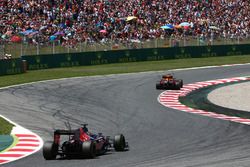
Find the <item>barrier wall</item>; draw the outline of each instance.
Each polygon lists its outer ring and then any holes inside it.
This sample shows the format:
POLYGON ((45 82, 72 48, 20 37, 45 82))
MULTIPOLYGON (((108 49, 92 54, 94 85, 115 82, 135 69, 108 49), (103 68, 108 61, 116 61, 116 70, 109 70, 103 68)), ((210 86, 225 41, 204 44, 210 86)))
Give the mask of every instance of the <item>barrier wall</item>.
POLYGON ((142 49, 126 50, 106 51, 90 52, 74 53, 56 54, 40 55, 22 56, 22 59, 26 60, 28 65, 28 70, 33 70, 51 68, 66 67, 77 66, 94 65, 116 63, 134 62, 141 61, 150 61, 157 60, 176 59, 193 58, 210 57, 225 56, 240 55, 245 55, 250 54, 250 44, 246 44, 242 45, 225 45, 203 46, 196 46, 180 47, 162 48, 142 49))
POLYGON ((17 74, 25 72, 25 70, 24 66, 25 62, 20 58, 15 58, 17 59, 8 59, 0 60, 0 76, 2 75, 17 74))

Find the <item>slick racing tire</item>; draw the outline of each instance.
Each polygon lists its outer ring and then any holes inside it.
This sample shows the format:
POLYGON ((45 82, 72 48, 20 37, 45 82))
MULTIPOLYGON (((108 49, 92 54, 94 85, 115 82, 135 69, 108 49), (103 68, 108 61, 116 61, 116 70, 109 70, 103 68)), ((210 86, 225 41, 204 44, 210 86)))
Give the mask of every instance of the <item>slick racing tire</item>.
POLYGON ((156 85, 156 89, 161 89, 161 86, 158 82, 156 85))
POLYGON ((52 141, 48 141, 44 143, 43 149, 43 153, 44 159, 48 160, 52 160, 56 159, 58 148, 58 146, 52 141))
POLYGON ((179 83, 175 85, 175 90, 180 90, 181 88, 181 83, 179 83))
POLYGON ((176 90, 180 90, 183 86, 183 81, 182 80, 178 80, 178 82, 176 82, 175 88, 176 90))
POLYGON ((82 152, 83 158, 88 158, 92 159, 96 157, 96 146, 94 142, 92 141, 86 141, 82 143, 82 152))
POLYGON ((114 139, 114 147, 116 151, 124 151, 126 145, 125 138, 121 133, 120 135, 116 135, 114 139))
POLYGON ((180 88, 184 87, 183 86, 183 80, 180 80, 180 88))

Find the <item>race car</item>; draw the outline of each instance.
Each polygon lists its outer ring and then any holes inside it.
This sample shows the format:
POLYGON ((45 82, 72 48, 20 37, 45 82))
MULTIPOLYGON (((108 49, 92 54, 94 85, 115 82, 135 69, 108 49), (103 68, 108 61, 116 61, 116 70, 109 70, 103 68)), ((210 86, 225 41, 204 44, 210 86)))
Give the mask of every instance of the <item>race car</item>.
POLYGON ((180 90, 183 86, 183 80, 179 79, 175 79, 172 74, 165 74, 167 75, 163 75, 160 81, 156 83, 156 89, 160 89, 173 90, 180 90))
POLYGON ((98 155, 100 155, 104 154, 109 151, 113 150, 118 151, 124 151, 128 150, 128 144, 125 140, 125 138, 123 134, 116 135, 112 140, 109 136, 103 136, 102 133, 94 134, 88 131, 87 124, 83 124, 81 127, 75 130, 55 130, 54 133, 54 140, 52 141, 47 141, 44 143, 43 150, 43 155, 44 159, 48 160, 52 160, 57 158, 58 154, 61 158, 68 158, 66 159, 75 158, 94 158, 98 155), (60 141, 63 136, 67 138, 66 141, 62 142, 60 141))

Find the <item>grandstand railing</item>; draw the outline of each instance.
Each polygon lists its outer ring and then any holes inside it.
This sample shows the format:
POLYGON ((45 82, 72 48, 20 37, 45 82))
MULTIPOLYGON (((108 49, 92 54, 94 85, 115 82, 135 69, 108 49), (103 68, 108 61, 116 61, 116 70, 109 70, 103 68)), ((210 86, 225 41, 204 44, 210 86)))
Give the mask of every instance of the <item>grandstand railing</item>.
POLYGON ((127 49, 155 48, 170 47, 197 46, 212 45, 221 45, 242 44, 246 44, 250 43, 250 36, 242 38, 243 37, 225 38, 219 37, 214 39, 208 38, 209 39, 197 37, 188 36, 186 37, 178 37, 160 38, 148 40, 135 40, 131 39, 126 41, 113 40, 109 40, 100 42, 88 41, 79 41, 76 43, 69 43, 63 44, 59 41, 41 42, 34 43, 26 41, 19 43, 14 43, 7 40, 3 41, 0 41, 0 59, 6 54, 11 54, 13 58, 19 57, 23 55, 34 55, 47 54, 68 53, 94 51, 120 50, 127 49))

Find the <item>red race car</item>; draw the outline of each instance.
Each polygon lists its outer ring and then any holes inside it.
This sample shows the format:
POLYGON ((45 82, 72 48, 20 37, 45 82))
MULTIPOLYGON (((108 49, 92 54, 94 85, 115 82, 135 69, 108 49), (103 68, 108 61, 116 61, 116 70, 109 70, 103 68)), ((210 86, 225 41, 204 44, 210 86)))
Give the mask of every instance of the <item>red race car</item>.
POLYGON ((156 83, 156 89, 160 89, 173 90, 180 90, 183 86, 183 80, 179 79, 175 79, 172 74, 166 74, 168 75, 163 75, 160 81, 156 83))
POLYGON ((44 143, 43 150, 43 155, 46 160, 51 160, 56 159, 57 155, 58 155, 62 158, 95 158, 97 154, 98 155, 104 154, 109 151, 110 151, 114 148, 115 151, 123 151, 128 150, 128 144, 125 140, 125 136, 121 134, 117 135, 112 139, 108 136, 104 137, 101 133, 97 134, 94 134, 89 132, 87 126, 87 124, 83 124, 83 126, 75 130, 55 130, 54 133, 54 141, 48 141, 44 143), (64 137, 64 139, 66 135, 66 141, 65 141, 61 144, 60 140, 64 137))

